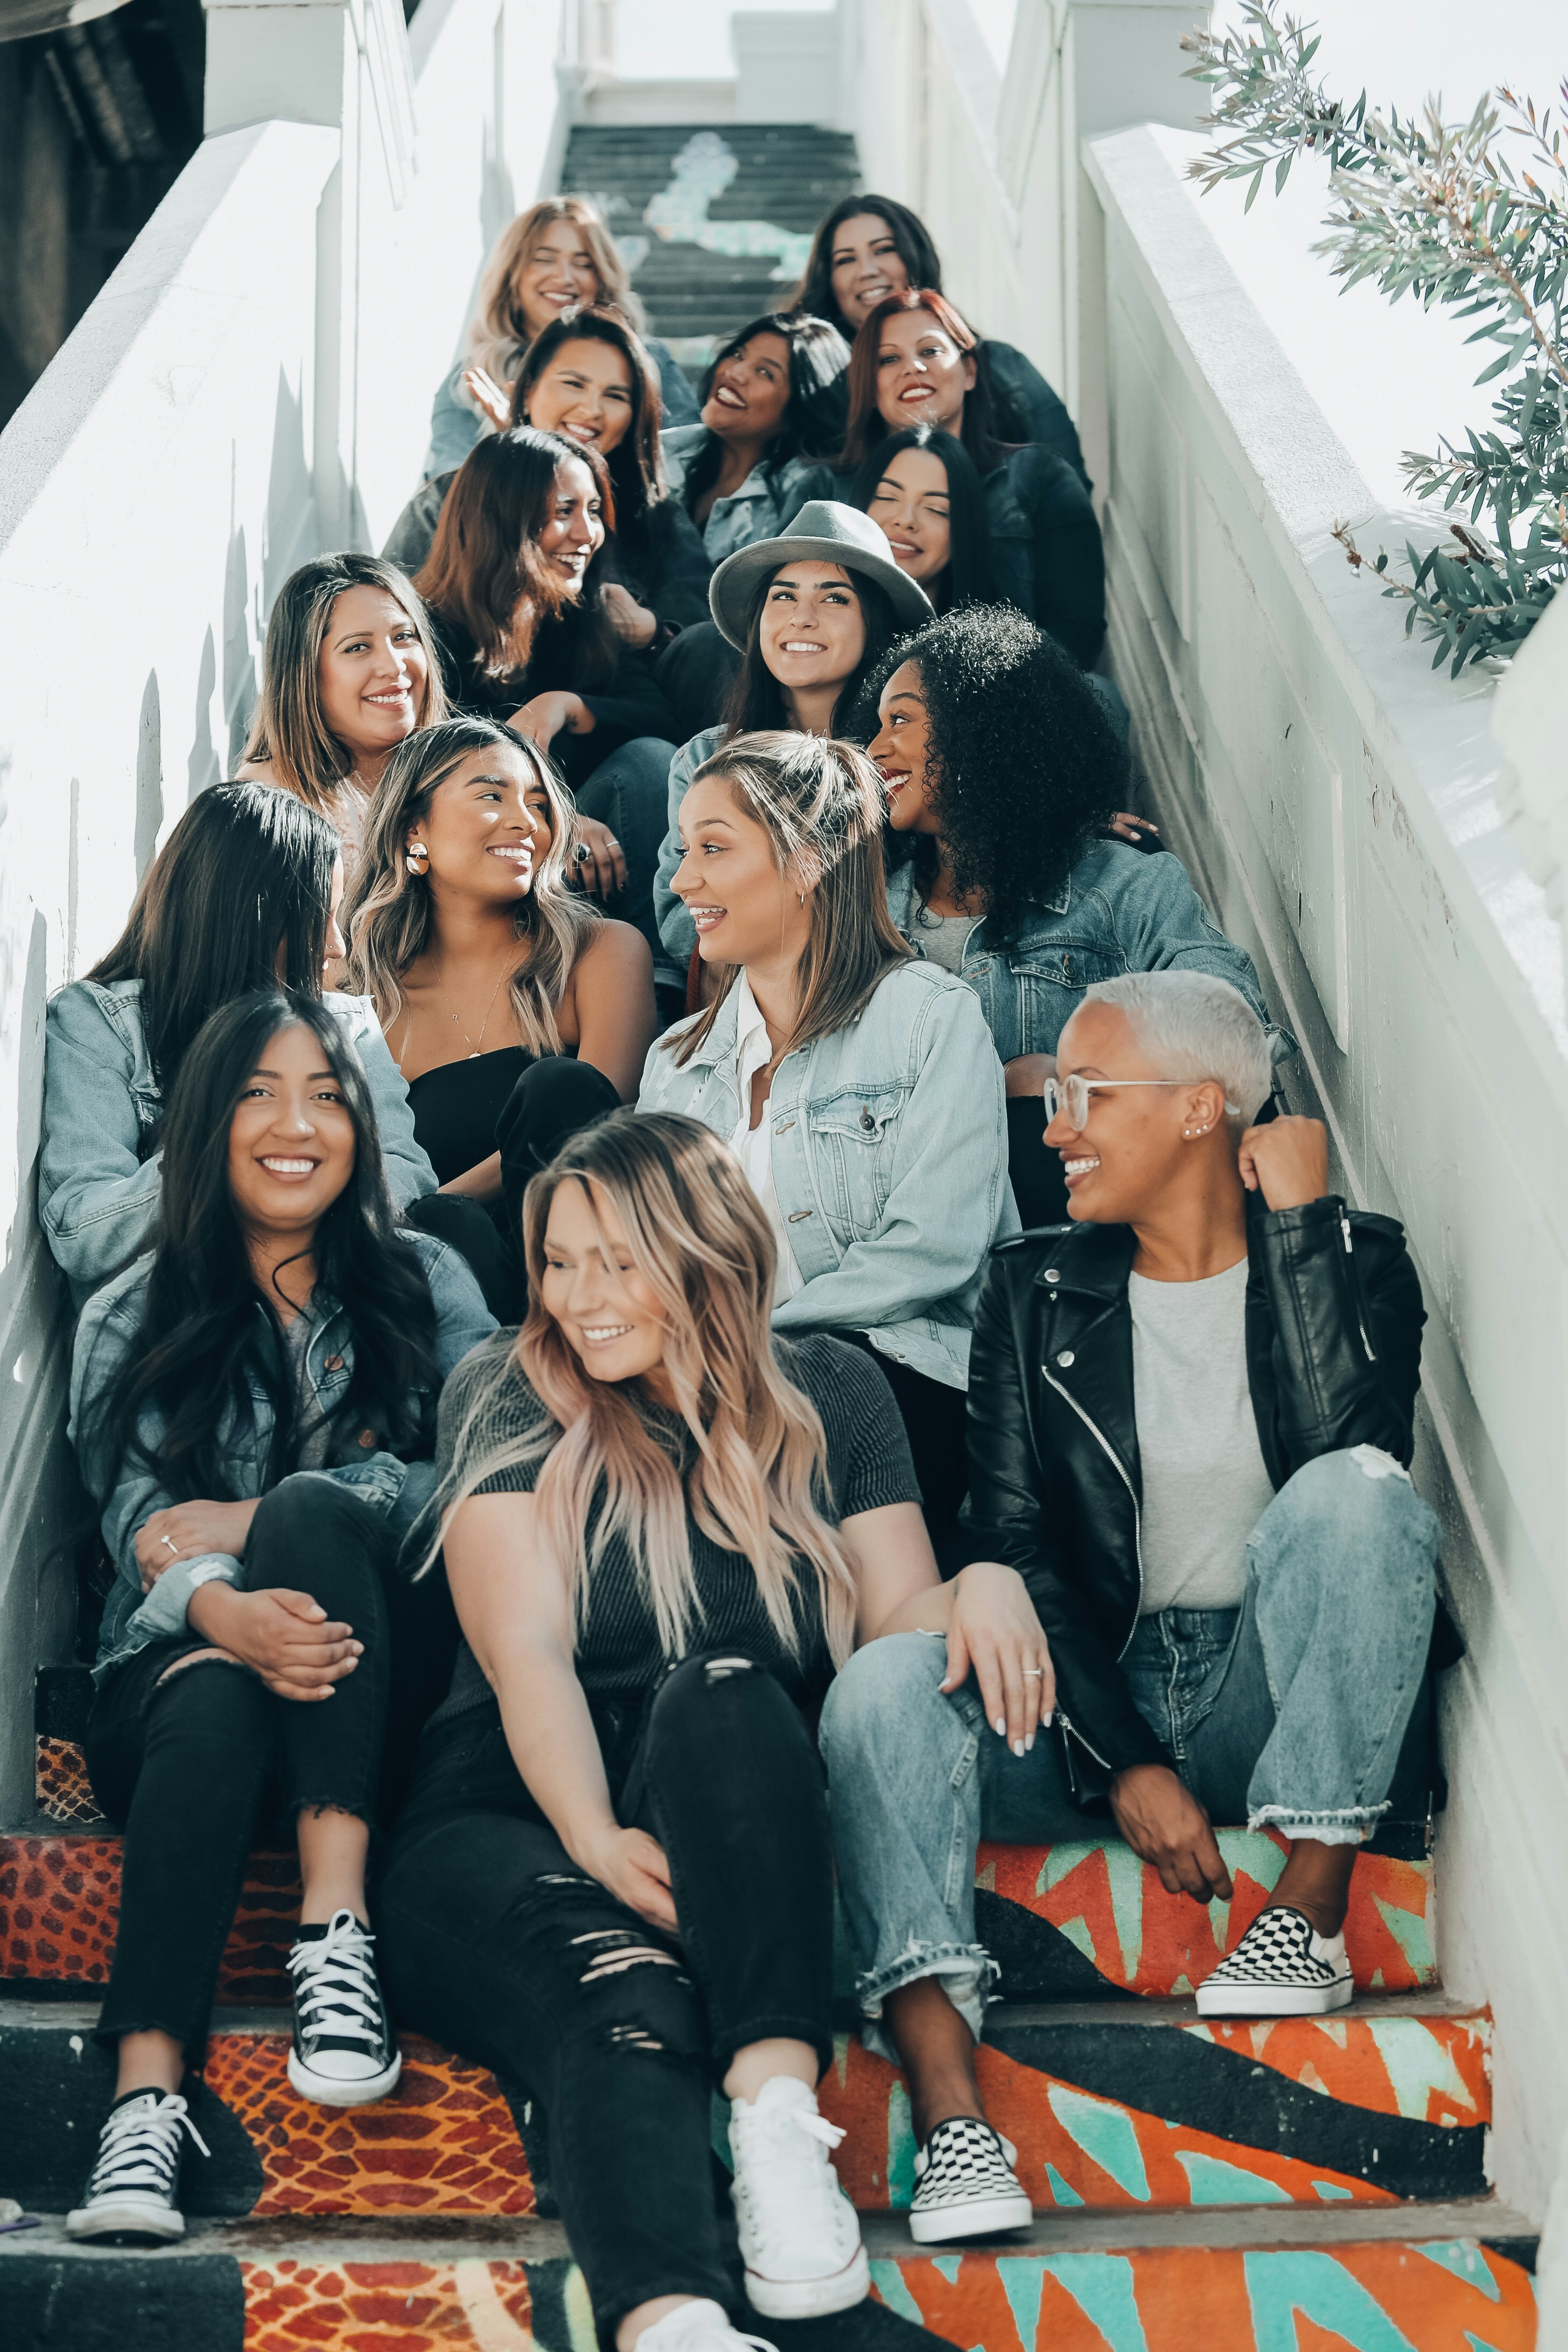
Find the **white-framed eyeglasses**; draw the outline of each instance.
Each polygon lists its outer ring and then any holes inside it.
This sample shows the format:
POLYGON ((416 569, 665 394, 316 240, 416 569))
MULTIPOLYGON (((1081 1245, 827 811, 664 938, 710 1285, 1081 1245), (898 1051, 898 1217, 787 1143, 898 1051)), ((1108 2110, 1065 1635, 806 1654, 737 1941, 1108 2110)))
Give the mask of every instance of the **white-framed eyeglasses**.
MULTIPOLYGON (((1081 1132, 1087 1118, 1091 1094, 1100 1091, 1134 1087, 1166 1087, 1192 1084, 1192 1080, 1121 1080, 1089 1079, 1075 1073, 1065 1079, 1047 1078, 1044 1083, 1043 1094, 1047 1127, 1061 1110, 1073 1129, 1081 1132)), ((1238 1115, 1237 1107, 1226 1099, 1226 1110, 1233 1116, 1238 1115)))

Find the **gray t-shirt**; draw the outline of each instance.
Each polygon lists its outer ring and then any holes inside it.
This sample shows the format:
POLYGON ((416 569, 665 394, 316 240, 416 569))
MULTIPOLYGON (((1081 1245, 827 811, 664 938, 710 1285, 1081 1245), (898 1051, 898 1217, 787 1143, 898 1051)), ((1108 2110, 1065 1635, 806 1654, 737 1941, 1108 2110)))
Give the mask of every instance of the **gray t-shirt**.
POLYGON ((951 973, 960 975, 968 938, 982 917, 966 915, 943 916, 933 913, 916 898, 913 927, 919 945, 928 958, 951 973))
POLYGON ((1141 1613, 1151 1614, 1173 1607, 1213 1609, 1238 1606, 1245 1592, 1247 1540, 1274 1492, 1259 1447, 1247 1379, 1245 1342, 1245 1300, 1248 1269, 1246 1258, 1219 1276, 1187 1283, 1154 1281, 1130 1274, 1136 1418, 1142 1473, 1141 1546, 1144 1577, 1141 1613))
POLYGON ((286 1366, 296 1395, 296 1429, 300 1434, 293 1465, 296 1470, 321 1470, 330 1465, 331 1432, 321 1414, 320 1401, 308 1371, 307 1352, 317 1323, 309 1307, 280 1328, 286 1366))

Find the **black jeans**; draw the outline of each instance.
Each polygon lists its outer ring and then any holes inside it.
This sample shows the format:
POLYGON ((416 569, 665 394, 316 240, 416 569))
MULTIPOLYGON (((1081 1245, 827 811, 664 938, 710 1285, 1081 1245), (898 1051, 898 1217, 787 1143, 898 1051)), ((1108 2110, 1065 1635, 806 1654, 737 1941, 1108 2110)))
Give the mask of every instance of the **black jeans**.
POLYGON ((668 827, 668 772, 679 746, 659 737, 637 737, 603 760, 574 793, 581 814, 605 823, 619 842, 627 868, 626 886, 600 903, 608 916, 633 924, 647 940, 658 969, 668 962, 654 918, 653 889, 658 857, 668 827))
POLYGON ((928 1530, 944 1576, 953 1574, 963 1564, 957 1518, 968 1488, 967 1394, 880 1353, 862 1332, 842 1328, 833 1335, 858 1346, 876 1362, 890 1387, 908 1436, 928 1530))
POLYGON ((605 2341, 627 2310, 660 2294, 696 2294, 736 2308, 735 2281, 724 2264, 710 2162, 710 2095, 740 2048, 773 2036, 809 2042, 825 2066, 831 2053, 832 1870, 822 1772, 805 1720, 776 1681, 742 1656, 719 1652, 683 1662, 645 1703, 594 1707, 617 1818, 657 1837, 669 1859, 679 1944, 653 1929, 573 1862, 519 1777, 493 1705, 437 1729, 426 1739, 415 1791, 377 1896, 384 1982, 401 2016, 530 2091, 548 2109, 552 2180, 605 2341))
POLYGON ((258 1823, 278 1806, 290 1826, 301 1809, 331 1808, 371 1821, 375 1811, 392 1673, 386 1594, 395 1577, 392 1540, 374 1511, 329 1480, 305 1472, 285 1479, 259 1503, 246 1548, 246 1588, 305 1591, 365 1644, 354 1672, 338 1682, 331 1700, 298 1703, 273 1696, 249 1670, 212 1660, 164 1675, 173 1663, 205 1645, 194 1635, 153 1643, 114 1672, 97 1693, 84 1744, 89 1780, 102 1812, 124 1828, 122 1885, 115 1956, 96 2038, 111 2046, 123 2033, 156 2028, 180 2040, 196 2064, 203 2054, 219 1966, 258 1823))
POLYGON ((1021 1223, 1025 1230, 1068 1222, 1068 1198, 1059 1151, 1046 1147, 1043 1139, 1047 1122, 1043 1100, 1038 1097, 1013 1097, 1006 1103, 1009 1146, 1009 1174, 1021 1223))
POLYGON ((686 626, 658 657, 656 672, 657 684, 678 719, 681 743, 721 722, 725 706, 742 665, 742 655, 732 647, 710 620, 686 626))
POLYGON ((500 1201, 489 1205, 461 1195, 438 1192, 420 1196, 404 1213, 405 1222, 458 1249, 469 1264, 492 1314, 503 1324, 520 1323, 527 1308, 527 1280, 521 1244, 521 1207, 528 1183, 579 1130, 620 1107, 620 1098, 612 1082, 593 1066, 564 1056, 551 1056, 529 1064, 511 1088, 494 1127, 495 1147, 500 1152, 502 1190, 500 1201))

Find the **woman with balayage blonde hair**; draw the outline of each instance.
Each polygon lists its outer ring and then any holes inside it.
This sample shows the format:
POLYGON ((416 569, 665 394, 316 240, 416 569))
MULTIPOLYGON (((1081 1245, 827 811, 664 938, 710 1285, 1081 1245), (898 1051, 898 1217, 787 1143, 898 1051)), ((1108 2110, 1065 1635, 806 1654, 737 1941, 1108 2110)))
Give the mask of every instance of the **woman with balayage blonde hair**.
POLYGON ((631 1097, 654 1025, 650 953, 632 927, 604 918, 565 883, 577 828, 570 796, 536 743, 483 718, 459 716, 411 738, 388 765, 367 823, 362 867, 343 916, 353 989, 371 1000, 406 1084, 416 1135, 430 1156, 441 1192, 420 1208, 420 1224, 466 1251, 497 1314, 521 1312, 521 1203, 529 1177, 578 1126, 631 1097))
POLYGON ((433 404, 431 446, 425 469, 426 479, 460 463, 483 431, 496 394, 508 395, 530 345, 540 333, 572 308, 616 308, 643 339, 659 375, 662 408, 667 423, 686 422, 698 415, 695 395, 668 345, 646 335, 642 306, 632 290, 626 263, 595 205, 580 194, 545 196, 514 218, 497 240, 483 268, 462 356, 443 382, 433 404))
POLYGON ((769 1328, 777 1258, 771 1223, 731 1152, 698 1119, 619 1113, 582 1133, 529 1187, 523 1215, 531 1292, 527 1320, 474 1352, 446 1387, 437 1433, 445 1559, 465 1636, 449 1698, 432 1720, 380 1897, 384 1959, 394 2000, 412 2022, 528 2088, 551 2114, 553 2183, 603 2344, 626 2352, 741 2352, 736 2296, 714 2216, 709 2155, 712 2091, 726 2097, 745 2299, 778 2319, 824 2315, 860 2301, 869 2282, 857 2220, 827 2158, 842 2133, 819 2116, 814 2089, 832 2053, 832 1879, 823 1784, 808 1723, 855 1645, 913 1627, 946 1636, 949 1679, 1029 1671, 1047 1647, 1016 1576, 991 1566, 940 1584, 898 1411, 874 1360, 823 1333, 784 1341, 769 1328))
POLYGON ((236 781, 266 782, 289 792, 332 824, 343 846, 346 881, 352 886, 366 806, 391 753, 410 731, 447 717, 447 706, 438 655, 424 604, 407 579, 390 563, 350 551, 314 558, 286 580, 273 606, 265 640, 261 689, 236 781))

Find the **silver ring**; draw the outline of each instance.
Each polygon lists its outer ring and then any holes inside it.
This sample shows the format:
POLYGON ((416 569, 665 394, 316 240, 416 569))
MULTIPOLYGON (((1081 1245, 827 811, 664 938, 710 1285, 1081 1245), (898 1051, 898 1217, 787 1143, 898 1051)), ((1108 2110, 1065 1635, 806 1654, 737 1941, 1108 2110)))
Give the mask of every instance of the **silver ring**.
POLYGON ((1043 1669, 1022 1669, 1022 1675, 1026 1677, 1043 1678, 1043 1669))
POLYGON ((574 848, 573 854, 574 862, 580 865, 588 862, 592 856, 592 851, 586 843, 579 843, 574 848))
POLYGON ((177 1558, 178 1554, 178 1547, 174 1540, 165 1536, 160 1539, 177 1558))

